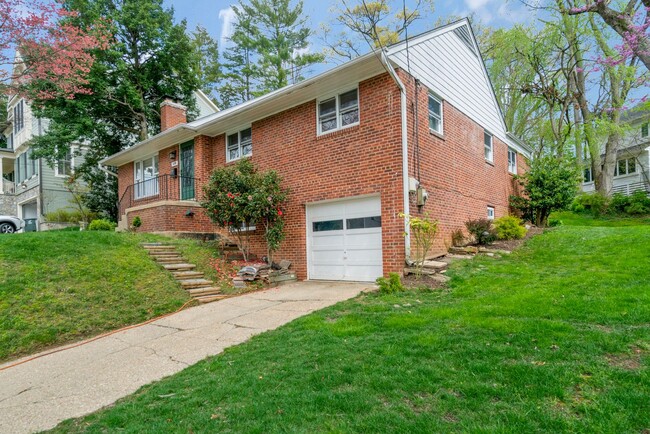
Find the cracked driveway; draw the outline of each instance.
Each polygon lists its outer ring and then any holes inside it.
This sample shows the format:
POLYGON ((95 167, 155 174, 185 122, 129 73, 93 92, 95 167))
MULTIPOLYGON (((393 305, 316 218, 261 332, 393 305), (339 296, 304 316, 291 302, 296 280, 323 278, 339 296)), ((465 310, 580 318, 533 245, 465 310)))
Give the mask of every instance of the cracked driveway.
POLYGON ((189 309, 140 327, 120 332, 81 346, 46 356, 0 372, 0 433, 27 433, 51 428, 63 420, 88 414, 134 392, 142 386, 177 372, 209 356, 221 353, 225 348, 244 342, 252 336, 278 327, 306 314, 355 296, 372 284, 321 282, 298 282, 289 285, 228 299, 189 309))

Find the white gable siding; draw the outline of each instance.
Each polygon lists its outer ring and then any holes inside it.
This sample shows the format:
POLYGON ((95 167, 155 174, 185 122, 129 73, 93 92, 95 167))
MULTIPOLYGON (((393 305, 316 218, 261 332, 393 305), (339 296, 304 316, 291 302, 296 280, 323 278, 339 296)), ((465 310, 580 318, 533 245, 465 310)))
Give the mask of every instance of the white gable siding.
MULTIPOLYGON (((422 83, 505 143, 510 143, 506 136, 504 124, 490 84, 484 71, 481 59, 475 55, 465 43, 451 29, 447 32, 417 42, 409 46, 411 74, 418 78, 422 83)), ((396 51, 389 50, 389 58, 401 68, 408 71, 406 52, 402 43, 396 51)))

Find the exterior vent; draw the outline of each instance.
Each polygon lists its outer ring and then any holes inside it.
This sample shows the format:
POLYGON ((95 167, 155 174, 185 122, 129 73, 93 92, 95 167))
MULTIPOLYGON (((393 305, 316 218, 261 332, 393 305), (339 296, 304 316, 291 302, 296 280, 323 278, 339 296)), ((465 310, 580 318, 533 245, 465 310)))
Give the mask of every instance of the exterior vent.
POLYGON ((476 57, 478 54, 476 51, 469 28, 465 25, 464 25, 452 30, 470 50, 476 57))

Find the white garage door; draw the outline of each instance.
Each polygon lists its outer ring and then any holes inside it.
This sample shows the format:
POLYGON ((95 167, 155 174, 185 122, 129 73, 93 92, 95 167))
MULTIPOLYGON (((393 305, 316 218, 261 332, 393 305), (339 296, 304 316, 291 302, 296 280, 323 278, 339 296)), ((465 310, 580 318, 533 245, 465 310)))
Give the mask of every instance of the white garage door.
POLYGON ((368 197, 313 205, 308 206, 309 272, 309 279, 364 281, 372 281, 383 275, 382 260, 381 211, 380 197, 368 197))

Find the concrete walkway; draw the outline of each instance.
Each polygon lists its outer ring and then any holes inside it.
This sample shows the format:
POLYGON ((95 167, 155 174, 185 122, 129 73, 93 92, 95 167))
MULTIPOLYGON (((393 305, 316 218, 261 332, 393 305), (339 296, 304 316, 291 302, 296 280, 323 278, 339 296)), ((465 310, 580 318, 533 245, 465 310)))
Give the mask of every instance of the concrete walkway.
POLYGON ((277 288, 232 298, 185 310, 147 325, 118 333, 82 346, 46 356, 0 372, 0 433, 26 433, 52 428, 63 420, 88 414, 134 392, 143 385, 175 373, 209 356, 221 353, 225 348, 244 342, 252 336, 278 327, 306 314, 355 296, 372 284, 317 282, 299 282, 277 288))

